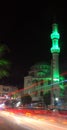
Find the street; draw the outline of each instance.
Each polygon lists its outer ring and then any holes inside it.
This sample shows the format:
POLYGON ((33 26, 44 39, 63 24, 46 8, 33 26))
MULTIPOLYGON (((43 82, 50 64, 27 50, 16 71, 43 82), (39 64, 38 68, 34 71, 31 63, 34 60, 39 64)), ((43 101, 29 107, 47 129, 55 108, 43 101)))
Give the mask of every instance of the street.
POLYGON ((11 121, 11 118, 10 120, 8 116, 8 120, 6 116, 6 118, 1 115, 0 116, 0 130, 27 130, 22 127, 20 126, 22 125, 17 125, 19 124, 13 121, 15 120, 11 121))
POLYGON ((7 129, 12 130, 66 130, 67 128, 67 127, 62 125, 61 127, 61 125, 54 122, 49 122, 48 120, 34 119, 29 117, 16 115, 15 114, 3 111, 0 111, 0 130, 9 130, 7 129))

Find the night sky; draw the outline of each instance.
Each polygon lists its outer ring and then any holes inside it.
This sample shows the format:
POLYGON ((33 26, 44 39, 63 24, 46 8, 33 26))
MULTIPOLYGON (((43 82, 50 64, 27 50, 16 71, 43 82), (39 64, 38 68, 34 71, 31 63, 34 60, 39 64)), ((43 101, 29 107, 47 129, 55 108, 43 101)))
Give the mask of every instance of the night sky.
POLYGON ((11 85, 16 86, 19 88, 23 87, 23 82, 24 76, 26 76, 31 66, 38 62, 40 62, 51 63, 51 56, 52 56, 50 52, 51 42, 50 36, 52 29, 52 24, 56 21, 57 24, 58 22, 59 31, 61 38, 60 36, 59 44, 61 48, 61 52, 59 57, 60 65, 62 69, 62 71, 66 71, 67 69, 67 14, 66 16, 67 9, 64 7, 56 7, 48 6, 47 8, 46 4, 44 7, 36 6, 25 5, 22 7, 16 7, 16 5, 13 5, 15 6, 11 8, 9 7, 10 10, 5 12, 5 9, 4 12, 1 14, 0 19, 0 42, 7 45, 10 51, 9 52, 5 57, 8 58, 11 63, 10 74, 10 76, 1 80, 1 84, 11 85))

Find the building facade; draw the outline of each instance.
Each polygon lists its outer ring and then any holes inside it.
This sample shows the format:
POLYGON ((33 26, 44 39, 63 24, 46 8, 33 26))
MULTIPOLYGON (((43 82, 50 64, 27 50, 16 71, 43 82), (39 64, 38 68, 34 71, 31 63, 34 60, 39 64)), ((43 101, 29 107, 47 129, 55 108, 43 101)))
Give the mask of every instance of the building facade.
POLYGON ((17 87, 10 86, 0 85, 0 97, 4 97, 6 95, 11 95, 9 94, 17 90, 17 87))
POLYGON ((51 85, 51 69, 50 65, 48 65, 44 63, 39 63, 37 64, 36 64, 30 68, 30 71, 29 71, 27 76, 25 77, 24 78, 24 94, 26 94, 26 93, 31 95, 32 96, 32 100, 39 100, 41 96, 41 92, 43 92, 44 95, 46 92, 51 90, 50 86, 51 88, 50 83, 51 85))

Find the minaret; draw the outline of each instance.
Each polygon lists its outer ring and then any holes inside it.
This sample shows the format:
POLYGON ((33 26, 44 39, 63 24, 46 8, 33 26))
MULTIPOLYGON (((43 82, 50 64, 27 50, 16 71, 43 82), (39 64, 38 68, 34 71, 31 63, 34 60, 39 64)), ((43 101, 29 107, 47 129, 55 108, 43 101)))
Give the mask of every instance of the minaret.
POLYGON ((52 54, 52 78, 53 90, 52 88, 54 97, 55 98, 59 97, 59 89, 60 91, 59 82, 59 55, 60 51, 59 42, 60 34, 58 32, 58 26, 55 22, 52 26, 51 41, 52 39, 52 46, 50 50, 52 54))

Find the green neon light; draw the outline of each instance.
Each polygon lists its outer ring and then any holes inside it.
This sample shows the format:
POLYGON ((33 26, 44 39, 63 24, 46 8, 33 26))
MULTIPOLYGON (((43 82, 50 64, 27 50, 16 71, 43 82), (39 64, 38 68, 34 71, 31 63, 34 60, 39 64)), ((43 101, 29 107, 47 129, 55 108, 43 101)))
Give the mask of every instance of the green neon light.
POLYGON ((53 28, 51 36, 51 39, 59 39, 60 38, 60 34, 58 32, 58 25, 57 24, 53 24, 52 28, 53 28))
POLYGON ((55 78, 52 80, 57 81, 59 82, 59 78, 55 78))
POLYGON ((55 52, 60 53, 60 49, 58 45, 58 39, 53 39, 52 44, 51 52, 54 53, 55 52))
POLYGON ((54 68, 53 71, 53 81, 57 81, 58 82, 60 80, 59 75, 59 70, 56 68, 54 68))
POLYGON ((58 33, 58 29, 57 24, 53 24, 53 30, 51 34, 52 43, 51 52, 52 53, 60 53, 60 48, 58 43, 59 37, 60 39, 60 34, 58 33))
POLYGON ((55 39, 53 38, 58 39, 60 38, 60 34, 57 32, 52 32, 51 37, 51 39, 55 39))

